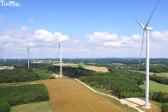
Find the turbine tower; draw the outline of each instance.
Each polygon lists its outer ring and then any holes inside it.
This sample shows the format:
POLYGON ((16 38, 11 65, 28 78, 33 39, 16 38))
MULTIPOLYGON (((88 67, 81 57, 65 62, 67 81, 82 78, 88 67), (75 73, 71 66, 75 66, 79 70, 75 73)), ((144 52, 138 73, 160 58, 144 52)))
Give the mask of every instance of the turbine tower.
POLYGON ((6 57, 4 57, 4 64, 6 61, 6 57))
POLYGON ((18 59, 19 63, 21 60, 20 56, 18 59))
MULTIPOLYGON (((157 0, 157 2, 148 20, 146 24, 147 25, 143 25, 141 22, 140 23, 137 19, 136 22, 143 30, 143 36, 142 45, 143 47, 144 40, 146 36, 146 88, 145 99, 145 103, 144 107, 147 108, 151 108, 149 104, 149 78, 150 64, 150 55, 149 51, 150 53, 150 47, 149 49, 150 43, 149 44, 150 38, 150 32, 152 29, 152 27, 149 27, 149 24, 152 18, 152 17, 156 10, 160 1, 161 0, 157 0)), ((142 47, 141 49, 141 50, 140 57, 142 52, 142 47)))
POLYGON ((29 70, 30 64, 30 47, 27 47, 27 66, 29 70))
POLYGON ((59 43, 59 52, 60 58, 59 56, 60 60, 59 58, 60 64, 60 78, 62 78, 62 44, 60 40, 59 43))

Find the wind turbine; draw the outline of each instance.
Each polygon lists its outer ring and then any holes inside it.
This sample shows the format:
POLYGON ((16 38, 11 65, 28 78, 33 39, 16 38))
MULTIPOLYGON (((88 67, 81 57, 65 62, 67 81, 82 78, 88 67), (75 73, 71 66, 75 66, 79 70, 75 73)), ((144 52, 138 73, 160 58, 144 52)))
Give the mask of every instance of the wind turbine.
MULTIPOLYGON (((137 20, 136 21, 137 24, 143 29, 143 33, 142 46, 143 46, 144 40, 146 36, 146 88, 145 99, 145 103, 144 107, 148 109, 149 108, 151 108, 149 104, 149 77, 150 65, 149 67, 150 63, 150 56, 149 52, 150 52, 149 46, 150 42, 149 44, 150 36, 150 32, 152 29, 152 27, 149 27, 149 24, 153 16, 153 15, 155 12, 159 4, 160 0, 157 0, 157 2, 147 22, 146 25, 144 25, 140 22, 137 20)), ((141 56, 141 55, 143 47, 142 48, 141 46, 140 58, 141 56)), ((139 59, 139 63, 140 65, 140 61, 139 59)))
POLYGON ((60 58, 59 56, 60 66, 60 78, 64 77, 62 75, 62 44, 60 40, 58 44, 59 44, 59 52, 60 58))
POLYGON ((27 66, 29 70, 30 67, 30 47, 27 47, 27 66))
MULTIPOLYGON (((36 48, 49 47, 56 47, 54 46, 44 46, 38 45, 40 46, 27 46, 27 66, 29 70, 30 66, 30 49, 32 48, 36 48)), ((62 54, 62 47, 60 42, 61 55, 62 54)), ((62 63, 62 58, 60 58, 61 60, 62 63)), ((60 68, 62 68, 61 66, 60 68)), ((63 56, 61 56, 61 57, 62 57, 63 56)), ((61 69, 61 71, 62 71, 62 70, 61 69)), ((62 72, 61 73, 62 75, 62 72)))
POLYGON ((18 59, 19 63, 21 60, 20 56, 18 59))
POLYGON ((6 57, 4 57, 4 64, 6 61, 6 57))

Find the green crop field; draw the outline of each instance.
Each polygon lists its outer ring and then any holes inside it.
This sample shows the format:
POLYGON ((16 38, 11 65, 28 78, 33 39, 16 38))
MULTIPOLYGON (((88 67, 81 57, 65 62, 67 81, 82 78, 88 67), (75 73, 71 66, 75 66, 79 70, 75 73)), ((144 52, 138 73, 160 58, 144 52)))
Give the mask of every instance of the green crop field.
MULTIPOLYGON (((168 94, 168 85, 162 84, 152 81, 150 81, 150 91, 153 92, 167 92, 168 94)), ((141 87, 141 88, 145 89, 145 82, 141 87)))
POLYGON ((52 107, 51 109, 51 104, 47 101, 43 102, 40 102, 27 104, 23 104, 18 106, 14 106, 12 107, 10 112, 53 112, 52 107))
POLYGON ((157 76, 160 76, 168 78, 168 72, 165 72, 161 73, 156 73, 157 76))
POLYGON ((39 68, 35 70, 35 74, 36 72, 40 78, 40 79, 44 79, 53 78, 51 75, 52 72, 50 72, 46 69, 43 69, 39 68))

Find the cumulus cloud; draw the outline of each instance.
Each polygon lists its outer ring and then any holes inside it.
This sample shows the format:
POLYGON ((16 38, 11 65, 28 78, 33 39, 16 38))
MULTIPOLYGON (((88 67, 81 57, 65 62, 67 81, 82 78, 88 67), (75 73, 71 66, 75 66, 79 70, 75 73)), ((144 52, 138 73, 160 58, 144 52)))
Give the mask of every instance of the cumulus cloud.
POLYGON ((155 31, 153 32, 152 32, 151 36, 155 39, 161 41, 168 41, 168 31, 155 31))
POLYGON ((86 35, 86 36, 91 43, 105 46, 120 47, 134 47, 138 46, 134 43, 138 43, 136 42, 140 41, 141 37, 139 34, 135 34, 131 36, 120 36, 114 33, 106 32, 94 32, 94 33, 86 35))
MULTIPOLYGON (((107 32, 92 32, 94 33, 87 34, 85 40, 83 40, 79 42, 75 40, 74 43, 71 43, 71 48, 74 48, 74 50, 71 50, 71 55, 72 53, 81 54, 77 56, 90 57, 139 57, 140 50, 141 46, 142 39, 142 35, 138 34, 134 34, 129 36, 119 35, 115 33, 107 32)), ((168 58, 168 53, 165 52, 168 50, 168 48, 166 47, 168 42, 167 36, 168 38, 168 31, 155 31, 151 33, 150 43, 151 57, 162 57, 167 56, 168 58)), ((145 56, 145 41, 144 43, 143 52, 143 56, 145 56)))
POLYGON ((61 41, 65 41, 70 39, 68 36, 63 34, 59 32, 53 32, 53 33, 44 29, 40 29, 36 31, 35 30, 34 36, 37 40, 42 41, 50 42, 54 41, 58 41, 56 42, 61 41))
POLYGON ((96 43, 97 42, 101 42, 114 41, 118 39, 118 35, 114 33, 104 32, 94 32, 94 33, 86 35, 87 38, 88 36, 88 39, 92 42, 96 43))
POLYGON ((66 35, 59 32, 53 32, 53 33, 47 30, 42 29, 38 29, 32 32, 29 32, 28 28, 24 26, 19 27, 21 28, 15 29, 7 29, 1 32, 0 33, 0 46, 1 56, 5 55, 14 56, 21 53, 25 53, 25 49, 28 47, 31 47, 31 52, 33 52, 37 57, 40 57, 42 53, 51 54, 46 56, 55 56, 57 51, 57 49, 56 51, 58 45, 57 44, 58 40, 63 41, 69 40, 69 36, 66 35), (37 56, 37 54, 41 54, 39 55, 37 56), (45 52, 40 52, 43 51, 45 52), (47 51, 49 52, 46 52, 47 51))
MULTIPOLYGON (((57 42, 60 40, 60 41, 64 41, 63 44, 63 56, 66 57, 91 57, 95 58, 100 57, 138 57, 139 55, 140 48, 141 44, 142 35, 138 34, 128 35, 118 35, 117 33, 107 32, 95 32, 88 34, 85 35, 85 37, 77 39, 70 38, 67 34, 64 34, 60 32, 52 32, 48 30, 44 29, 38 29, 30 33, 27 27, 23 26, 17 29, 9 29, 2 32, 0 32, 0 50, 2 50, 2 47, 6 47, 6 48, 10 47, 14 49, 25 47, 24 48, 28 47, 26 46, 35 47, 31 50, 33 53, 35 58, 36 57, 44 56, 49 57, 47 56, 52 57, 58 56, 57 42), (54 46, 56 47, 48 48, 49 47, 38 48, 39 44, 41 46, 54 46)), ((150 43, 151 51, 151 57, 168 57, 168 53, 165 51, 168 51, 167 42, 168 44, 168 31, 155 31, 151 33, 150 43)), ((25 52, 25 48, 23 51, 17 50, 5 51, 8 56, 11 52, 15 53, 12 55, 18 54, 15 52, 25 52)))

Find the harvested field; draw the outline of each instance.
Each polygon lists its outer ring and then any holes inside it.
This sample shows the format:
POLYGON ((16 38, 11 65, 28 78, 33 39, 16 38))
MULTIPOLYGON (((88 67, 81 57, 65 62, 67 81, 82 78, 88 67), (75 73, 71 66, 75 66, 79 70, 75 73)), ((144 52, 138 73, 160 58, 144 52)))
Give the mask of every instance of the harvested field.
POLYGON ((76 81, 72 79, 68 79, 64 78, 65 79, 55 79, 43 81, 43 83, 47 86, 49 93, 50 97, 50 101, 53 107, 54 112, 127 112, 127 110, 126 110, 120 106, 119 106, 116 104, 111 103, 110 101, 106 99, 102 96, 93 92, 87 88, 76 81))
MULTIPOLYGON (((100 72, 105 73, 110 71, 107 69, 107 68, 102 66, 102 67, 91 65, 85 65, 83 64, 82 66, 83 68, 97 72, 100 72)), ((78 67, 79 65, 80 64, 68 63, 63 63, 63 66, 72 67, 78 67)), ((54 65, 59 66, 59 62, 58 64, 54 64, 54 65)))
POLYGON ((160 73, 155 73, 155 75, 163 77, 168 78, 168 72, 164 72, 160 73))
MULTIPOLYGON (((62 66, 73 67, 78 67, 78 64, 72 63, 62 63, 62 66)), ((53 65, 60 66, 60 64, 58 62, 57 64, 53 64, 53 65)))
POLYGON ((109 72, 107 68, 105 67, 92 66, 85 66, 87 67, 83 67, 86 69, 98 72, 100 72, 104 73, 109 72))

